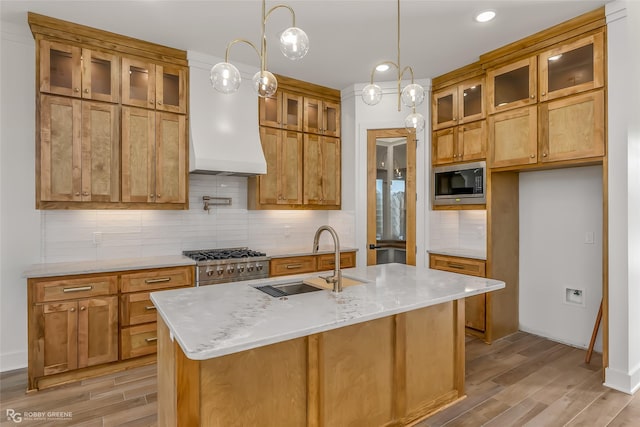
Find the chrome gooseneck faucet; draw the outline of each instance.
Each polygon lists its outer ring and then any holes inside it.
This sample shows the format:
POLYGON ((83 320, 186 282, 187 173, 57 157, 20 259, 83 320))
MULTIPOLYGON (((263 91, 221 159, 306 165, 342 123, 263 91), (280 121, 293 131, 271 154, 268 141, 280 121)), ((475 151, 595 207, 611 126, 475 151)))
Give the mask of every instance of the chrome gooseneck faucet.
POLYGON ((331 235, 334 242, 335 260, 333 276, 321 277, 328 283, 333 284, 333 292, 342 292, 342 275, 340 267, 340 247, 338 235, 332 227, 325 225, 319 227, 314 236, 313 249, 312 253, 317 253, 319 246, 319 239, 322 232, 327 230, 331 235))

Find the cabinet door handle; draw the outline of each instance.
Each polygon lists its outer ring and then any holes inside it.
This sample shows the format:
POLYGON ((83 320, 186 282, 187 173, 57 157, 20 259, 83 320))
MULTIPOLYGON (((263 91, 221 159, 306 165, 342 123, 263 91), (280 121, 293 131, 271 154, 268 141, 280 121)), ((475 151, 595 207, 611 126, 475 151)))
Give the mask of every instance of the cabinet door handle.
POLYGON ((465 266, 460 264, 448 263, 448 266, 451 268, 460 269, 464 269, 465 267, 465 266))
POLYGON ((147 306, 146 305, 145 310, 155 310, 156 308, 156 307, 152 305, 153 306, 147 306))
POLYGON ((70 312, 75 312, 76 311, 75 307, 71 307, 73 308, 70 308, 70 312))
POLYGON ((289 269, 297 269, 302 267, 302 264, 288 264, 286 268, 289 269))
POLYGON ((63 293, 80 292, 85 291, 89 291, 93 289, 93 286, 83 286, 81 287, 65 288, 63 289, 63 293))
POLYGON ((145 281, 146 284, 151 284, 158 283, 167 282, 171 281, 171 277, 163 277, 165 278, 147 279, 145 281))
POLYGON ((84 93, 87 94, 89 93, 89 89, 84 89, 84 93))
POLYGON ((84 307, 83 305, 80 309, 80 311, 85 311, 86 309, 85 305, 84 307))
POLYGON ((147 338, 144 340, 148 343, 157 341, 158 338, 156 337, 150 337, 152 338, 147 338))

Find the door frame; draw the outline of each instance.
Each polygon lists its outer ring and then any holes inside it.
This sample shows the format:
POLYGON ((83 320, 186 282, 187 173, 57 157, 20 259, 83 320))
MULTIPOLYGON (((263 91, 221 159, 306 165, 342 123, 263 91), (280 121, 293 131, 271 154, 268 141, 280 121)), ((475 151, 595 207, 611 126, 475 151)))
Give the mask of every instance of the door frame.
POLYGON ((381 138, 407 137, 407 156, 406 193, 406 265, 416 265, 416 201, 417 197, 416 186, 416 157, 417 145, 415 132, 410 132, 404 128, 390 128, 388 129, 367 129, 367 243, 366 247, 367 255, 367 265, 376 265, 376 249, 369 249, 369 244, 376 241, 376 195, 375 191, 376 171, 376 139, 381 138))

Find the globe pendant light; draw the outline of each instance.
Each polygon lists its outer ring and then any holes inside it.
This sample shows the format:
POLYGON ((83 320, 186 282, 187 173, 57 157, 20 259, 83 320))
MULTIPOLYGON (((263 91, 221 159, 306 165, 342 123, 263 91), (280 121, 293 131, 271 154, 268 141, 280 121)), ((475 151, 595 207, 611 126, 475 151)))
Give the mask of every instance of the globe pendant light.
POLYGON ((405 118, 405 126, 409 131, 418 132, 424 130, 425 124, 425 119, 423 115, 415 111, 415 107, 419 105, 424 101, 425 95, 424 88, 420 85, 414 83, 414 76, 413 69, 409 66, 402 68, 400 60, 400 0, 397 0, 397 62, 387 61, 378 64, 372 69, 370 83, 363 88, 361 96, 364 102, 368 105, 375 105, 379 103, 382 98, 382 89, 376 84, 374 84, 374 75, 376 71, 386 70, 390 67, 394 67, 397 71, 398 111, 401 111, 401 103, 412 109, 412 113, 405 118), (404 73, 409 71, 412 83, 401 89, 401 84, 404 73))
POLYGON ((253 77, 254 88, 260 97, 269 97, 275 93, 278 85, 276 77, 266 69, 266 62, 267 48, 265 30, 267 21, 272 12, 280 8, 285 8, 289 10, 292 16, 293 25, 283 31, 280 37, 280 49, 284 56, 292 60, 298 60, 304 57, 309 49, 309 38, 303 30, 295 26, 295 13, 291 7, 283 4, 277 5, 266 11, 266 0, 262 0, 261 46, 259 50, 254 44, 245 39, 235 39, 227 44, 224 61, 213 66, 210 73, 211 83, 215 90, 225 94, 237 92, 241 82, 240 73, 236 67, 229 62, 229 53, 232 46, 237 43, 245 43, 251 46, 259 56, 260 62, 260 70, 253 77))

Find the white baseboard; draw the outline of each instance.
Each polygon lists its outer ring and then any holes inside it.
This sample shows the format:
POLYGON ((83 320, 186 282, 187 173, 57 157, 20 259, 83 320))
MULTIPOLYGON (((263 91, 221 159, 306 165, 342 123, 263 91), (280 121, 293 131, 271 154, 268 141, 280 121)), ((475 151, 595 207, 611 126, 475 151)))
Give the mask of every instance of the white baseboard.
POLYGON ((624 372, 611 368, 606 368, 605 373, 605 380, 604 385, 613 389, 632 395, 640 389, 640 369, 635 369, 635 371, 631 373, 624 372))
POLYGON ((27 367, 28 356, 26 351, 19 351, 21 352, 6 353, 0 354, 0 372, 5 372, 23 368, 27 367))

